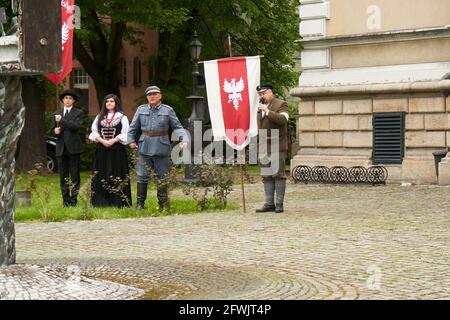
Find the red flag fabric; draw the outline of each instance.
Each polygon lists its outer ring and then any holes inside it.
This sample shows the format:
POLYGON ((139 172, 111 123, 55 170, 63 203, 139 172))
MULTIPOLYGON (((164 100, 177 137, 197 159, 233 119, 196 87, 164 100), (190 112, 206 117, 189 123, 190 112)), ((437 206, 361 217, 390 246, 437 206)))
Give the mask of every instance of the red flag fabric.
POLYGON ((249 142, 251 137, 257 135, 257 126, 256 119, 258 103, 258 98, 256 87, 259 83, 260 77, 260 63, 259 56, 254 57, 245 57, 229 58, 210 61, 205 61, 205 79, 208 98, 208 103, 214 138, 216 140, 225 140, 233 149, 242 150, 249 142))
POLYGON ((74 23, 73 25, 74 4, 75 0, 62 0, 61 3, 62 25, 62 69, 61 73, 55 73, 45 74, 43 75, 56 85, 59 85, 64 78, 72 71, 72 62, 73 40, 73 35, 74 23))

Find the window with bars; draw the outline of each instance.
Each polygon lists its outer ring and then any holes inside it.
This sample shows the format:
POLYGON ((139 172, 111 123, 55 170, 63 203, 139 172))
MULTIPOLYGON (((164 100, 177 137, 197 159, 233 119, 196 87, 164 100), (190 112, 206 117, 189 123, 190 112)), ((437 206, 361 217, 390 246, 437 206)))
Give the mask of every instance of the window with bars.
POLYGON ((124 87, 127 86, 127 67, 126 60, 124 59, 120 59, 119 64, 120 68, 119 69, 119 85, 124 87))
POLYGON ((139 57, 135 57, 133 61, 133 65, 134 77, 133 82, 134 86, 140 86, 142 82, 141 77, 141 61, 139 57))
POLYGON ((72 75, 73 87, 79 89, 88 89, 89 87, 89 77, 88 75, 83 69, 79 68, 74 68, 72 71, 72 75))
POLYGON ((405 126, 405 113, 401 112, 394 113, 373 113, 373 164, 401 164, 403 160, 404 154, 405 126))

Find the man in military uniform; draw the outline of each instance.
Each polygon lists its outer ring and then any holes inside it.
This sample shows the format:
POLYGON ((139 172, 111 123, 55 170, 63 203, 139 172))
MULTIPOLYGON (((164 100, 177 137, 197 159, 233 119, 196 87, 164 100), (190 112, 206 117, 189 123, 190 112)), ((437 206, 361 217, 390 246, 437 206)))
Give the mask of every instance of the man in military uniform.
POLYGON ((180 143, 180 148, 186 148, 188 141, 188 135, 182 126, 173 109, 173 108, 160 102, 162 97, 160 89, 156 86, 149 86, 145 91, 148 103, 138 107, 129 128, 127 137, 128 143, 133 150, 137 149, 138 151, 136 170, 138 178, 137 183, 137 210, 143 210, 147 194, 147 188, 149 177, 149 169, 153 170, 156 174, 157 178, 157 196, 160 209, 169 209, 168 193, 167 186, 161 182, 168 171, 171 163, 171 142, 169 136, 169 128, 175 133, 180 143))
POLYGON ((261 161, 261 175, 263 180, 265 195, 265 202, 262 208, 256 210, 256 212, 273 212, 280 213, 284 211, 283 205, 286 186, 285 164, 288 148, 288 122, 289 116, 287 103, 274 97, 272 85, 266 84, 262 84, 256 88, 260 98, 260 103, 258 107, 258 129, 266 130, 267 136, 267 141, 260 141, 260 161, 263 157, 268 161, 261 161), (274 133, 274 129, 278 131, 278 136, 274 133))

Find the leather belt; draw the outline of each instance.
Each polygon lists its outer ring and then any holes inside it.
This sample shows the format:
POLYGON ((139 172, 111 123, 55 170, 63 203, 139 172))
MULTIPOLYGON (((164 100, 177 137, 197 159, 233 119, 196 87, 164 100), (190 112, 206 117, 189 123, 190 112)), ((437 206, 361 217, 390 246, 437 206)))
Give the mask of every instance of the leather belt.
POLYGON ((142 132, 143 135, 152 137, 155 136, 163 136, 168 135, 169 132, 167 131, 163 131, 161 132, 142 132))

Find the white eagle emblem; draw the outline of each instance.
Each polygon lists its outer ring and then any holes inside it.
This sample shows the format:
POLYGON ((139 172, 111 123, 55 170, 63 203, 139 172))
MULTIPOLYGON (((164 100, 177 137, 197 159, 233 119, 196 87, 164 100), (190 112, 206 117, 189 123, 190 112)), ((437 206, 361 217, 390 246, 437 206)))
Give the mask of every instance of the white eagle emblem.
POLYGON ((64 50, 64 46, 65 44, 69 39, 69 28, 66 22, 64 22, 64 24, 62 26, 62 50, 64 50))
POLYGON ((237 101, 242 101, 242 98, 241 93, 244 89, 244 82, 242 78, 242 76, 239 81, 236 84, 236 79, 234 78, 231 79, 231 83, 230 81, 229 83, 225 77, 223 88, 223 90, 227 93, 229 93, 228 98, 228 103, 233 102, 233 106, 237 111, 239 107, 239 102, 237 101))
POLYGON ((69 1, 62 0, 61 2, 61 6, 67 9, 68 11, 70 8, 69 1))

